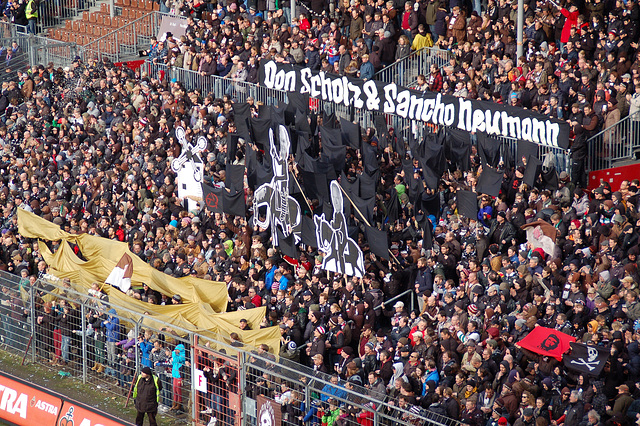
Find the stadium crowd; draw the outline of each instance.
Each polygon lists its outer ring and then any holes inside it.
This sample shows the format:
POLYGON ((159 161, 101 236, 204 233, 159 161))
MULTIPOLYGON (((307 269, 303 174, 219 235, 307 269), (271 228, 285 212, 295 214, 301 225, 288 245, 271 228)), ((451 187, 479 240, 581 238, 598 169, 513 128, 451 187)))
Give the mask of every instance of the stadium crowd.
MULTIPOLYGON (((236 131, 231 95, 218 100, 206 93, 186 90, 180 81, 163 79, 103 62, 75 60, 70 67, 35 66, 2 85, 0 109, 6 112, 0 131, 2 226, 1 267, 31 282, 47 269, 36 245, 18 234, 16 208, 28 209, 73 233, 89 233, 129 243, 133 252, 159 270, 177 277, 189 275, 229 283, 229 310, 268 306, 263 325, 279 325, 283 333, 279 355, 333 376, 330 390, 339 398, 342 387, 363 386, 374 399, 390 398, 402 407, 435 412, 473 425, 628 425, 640 419, 640 334, 638 210, 640 180, 626 181, 615 191, 606 183, 588 193, 583 173, 560 173, 555 181, 538 179, 532 187, 523 183, 524 167, 506 167, 499 198, 479 194, 477 218, 460 216, 455 191, 475 188, 484 168, 474 147, 468 171, 449 164, 437 188, 425 188, 419 165, 413 171, 423 200, 409 198, 408 180, 391 128, 379 135, 369 128, 365 142, 377 148, 378 175, 373 221, 387 231, 394 260, 384 260, 371 253, 361 238, 367 273, 363 279, 338 277, 320 270, 321 254, 309 246, 295 259, 286 260, 270 240, 270 229, 254 229, 251 222, 253 189, 245 185, 247 216, 214 215, 206 209, 189 210, 177 195, 177 181, 168 163, 181 152, 173 130, 181 125, 190 137, 206 135, 205 178, 218 188, 225 185, 225 164, 243 164, 251 141, 240 143, 233 159, 226 154, 230 135, 236 131), (538 325, 556 329, 589 344, 608 348, 612 356, 599 377, 578 374, 557 360, 519 349, 516 344, 538 325), (550 222, 555 230, 557 251, 552 255, 533 248, 521 226, 539 218, 550 222), (438 206, 431 220, 432 242, 423 235, 426 197, 438 206), (393 299, 408 289, 412 296, 393 299)), ((518 105, 569 120, 576 138, 572 155, 577 162, 584 160, 586 136, 640 108, 640 55, 637 51, 639 6, 635 0, 564 4, 525 2, 527 56, 516 65, 514 37, 515 4, 490 0, 486 6, 452 2, 385 3, 381 1, 333 6, 320 0, 309 3, 313 18, 302 15, 287 25, 285 11, 268 2, 192 7, 191 2, 179 3, 190 21, 184 38, 153 42, 148 59, 213 75, 255 83, 260 62, 271 58, 363 78, 431 41, 457 55, 448 67, 433 67, 417 84, 422 89, 518 105)), ((93 360, 97 371, 127 366, 116 375, 123 385, 131 375, 132 350, 136 345, 147 354, 143 359, 175 382, 184 363, 184 348, 152 349, 151 337, 114 334, 113 317, 97 315, 92 324, 107 351, 93 360), (157 365, 149 359, 151 351, 161 359, 157 365)), ((276 398, 293 424, 332 424, 356 418, 366 425, 365 413, 353 412, 326 398, 305 409, 289 388, 273 389, 265 380, 252 391, 276 398)), ((66 363, 74 329, 67 316, 73 307, 41 305, 37 310, 51 339, 58 339, 53 362, 66 363)), ((3 337, 21 334, 9 326, 29 314, 16 294, 2 294, 3 337)), ((162 295, 144 286, 130 295, 155 304, 180 303, 180 295, 162 295)), ((351 178, 366 173, 360 155, 349 148, 344 171, 351 178)), ((165 405, 182 410, 179 388, 163 385, 165 405)), ((358 230, 362 224, 352 215, 348 225, 358 230)), ((252 114, 257 117, 260 105, 250 98, 252 114)), ((304 180, 291 158, 291 171, 304 180)))
POLYGON ((640 99, 640 54, 638 50, 640 9, 637 1, 592 1, 558 4, 551 1, 524 1, 524 55, 518 59, 516 41, 517 1, 440 1, 354 1, 337 4, 324 0, 302 1, 298 8, 305 13, 290 18, 289 1, 283 1, 275 9, 275 3, 250 1, 245 4, 214 5, 202 2, 197 8, 187 2, 175 10, 189 20, 186 36, 154 41, 148 53, 153 60, 210 75, 216 75, 240 81, 257 82, 259 62, 264 58, 300 65, 316 70, 369 79, 379 70, 421 48, 434 46, 453 52, 455 60, 440 69, 436 66, 424 70, 415 83, 416 88, 473 99, 481 99, 530 109, 564 120, 586 121, 587 132, 591 135, 638 110, 640 99))

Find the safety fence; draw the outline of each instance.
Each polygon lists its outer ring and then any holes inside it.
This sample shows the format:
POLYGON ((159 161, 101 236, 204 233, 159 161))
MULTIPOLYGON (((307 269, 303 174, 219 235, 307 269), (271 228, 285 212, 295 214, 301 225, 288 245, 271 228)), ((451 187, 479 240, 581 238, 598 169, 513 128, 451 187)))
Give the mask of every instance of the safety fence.
POLYGON ((46 65, 51 62, 57 67, 63 67, 69 65, 79 53, 79 49, 76 43, 69 43, 51 39, 41 36, 36 36, 27 33, 26 27, 7 22, 0 21, 0 48, 3 50, 0 53, 5 71, 3 74, 11 73, 11 77, 15 75, 15 71, 22 71, 33 64, 41 64, 46 65), (16 55, 12 52, 11 59, 7 59, 7 53, 15 47, 14 42, 19 48, 16 55))
POLYGON ((82 53, 84 61, 90 58, 101 60, 104 56, 113 62, 118 62, 125 58, 129 58, 133 56, 138 56, 138 52, 149 48, 151 37, 157 36, 162 18, 165 14, 155 11, 149 13, 105 34, 98 38, 82 45, 82 53))
POLYGON ((431 47, 425 47, 423 49, 413 52, 407 56, 382 69, 374 75, 374 79, 389 83, 395 83, 400 86, 409 87, 414 87, 418 75, 428 75, 431 65, 435 64, 439 67, 447 65, 454 56, 452 52, 447 50, 431 47))
POLYGON ((392 383, 396 397, 385 396, 384 387, 369 385, 367 379, 344 381, 296 362, 305 347, 273 355, 268 347, 252 348, 237 342, 232 344, 215 335, 189 332, 163 320, 153 314, 153 305, 143 314, 134 313, 125 306, 113 304, 99 289, 86 290, 50 276, 22 278, 0 271, 0 339, 5 350, 26 356, 30 361, 58 369, 64 374, 112 394, 128 394, 132 382, 143 366, 150 366, 162 384, 160 412, 162 416, 173 416, 200 426, 214 424, 227 426, 268 424, 269 415, 284 425, 321 424, 331 417, 344 416, 346 426, 359 425, 364 418, 369 420, 364 424, 409 426, 413 425, 460 426, 460 422, 409 404, 398 391, 402 380, 392 383))
POLYGON ((97 0, 54 0, 50 1, 43 1, 39 2, 39 17, 36 26, 36 30, 38 34, 43 33, 46 29, 58 26, 62 24, 67 20, 74 18, 93 7, 97 4, 97 0))
POLYGON ((637 111, 630 115, 624 118, 612 126, 608 127, 592 137, 587 141, 588 147, 587 166, 589 171, 594 171, 613 167, 616 162, 627 160, 633 160, 638 159, 637 155, 640 150, 640 111, 637 111))

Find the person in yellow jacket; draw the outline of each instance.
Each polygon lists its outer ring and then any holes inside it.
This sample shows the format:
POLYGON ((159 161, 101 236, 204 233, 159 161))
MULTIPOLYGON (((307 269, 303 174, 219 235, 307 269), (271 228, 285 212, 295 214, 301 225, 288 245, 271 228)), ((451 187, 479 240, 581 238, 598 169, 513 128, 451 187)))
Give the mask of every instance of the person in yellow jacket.
POLYGON ((136 426, 142 426, 144 422, 144 415, 148 415, 150 426, 157 426, 156 417, 162 388, 162 384, 157 376, 154 375, 150 367, 144 367, 137 379, 133 392, 134 403, 137 411, 136 421, 135 422, 136 426))
POLYGON ((27 27, 28 33, 36 35, 36 24, 38 17, 38 13, 39 5, 38 0, 28 0, 25 10, 25 15, 28 22, 28 29, 27 27))
POLYGON ((411 48, 414 51, 418 51, 426 47, 433 47, 433 41, 430 34, 426 32, 426 29, 422 23, 418 27, 418 34, 414 37, 413 42, 411 48))

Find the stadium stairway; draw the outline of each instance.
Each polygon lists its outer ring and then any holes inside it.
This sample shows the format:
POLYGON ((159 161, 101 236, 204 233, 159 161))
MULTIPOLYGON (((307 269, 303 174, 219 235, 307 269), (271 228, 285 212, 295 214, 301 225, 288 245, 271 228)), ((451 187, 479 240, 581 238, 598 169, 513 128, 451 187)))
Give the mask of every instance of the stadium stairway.
POLYGON ((65 20, 63 24, 46 30, 48 38, 65 42, 74 42, 81 46, 85 46, 118 30, 123 30, 122 39, 127 37, 126 32, 133 31, 129 24, 154 11, 159 10, 159 5, 152 0, 115 0, 115 14, 111 17, 109 2, 99 2, 93 7, 74 18, 65 20))

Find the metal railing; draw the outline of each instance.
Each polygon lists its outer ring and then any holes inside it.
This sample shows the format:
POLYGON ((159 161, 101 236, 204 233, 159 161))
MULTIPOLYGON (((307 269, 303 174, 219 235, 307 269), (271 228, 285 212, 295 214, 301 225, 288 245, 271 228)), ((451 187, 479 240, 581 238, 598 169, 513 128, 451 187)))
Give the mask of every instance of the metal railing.
POLYGON ((233 79, 213 75, 209 76, 204 76, 197 72, 182 68, 169 66, 165 64, 151 61, 147 61, 143 69, 153 78, 160 79, 164 78, 168 80, 175 79, 183 84, 187 90, 194 90, 198 89, 204 95, 212 95, 218 98, 226 96, 237 99, 240 103, 246 101, 247 97, 251 96, 257 101, 262 102, 267 105, 278 105, 279 102, 288 103, 288 98, 286 92, 268 88, 251 83, 235 81, 233 79))
POLYGON ((118 62, 124 57, 137 56, 138 51, 148 49, 151 37, 157 35, 163 15, 161 12, 153 11, 109 33, 86 44, 82 48, 82 56, 85 61, 90 58, 101 60, 104 56, 114 62, 118 62))
POLYGON ((39 17, 36 26, 38 34, 41 34, 45 29, 58 26, 64 23, 64 21, 76 17, 84 11, 88 10, 97 4, 97 0, 54 0, 54 1, 39 2, 39 17))
POLYGON ((79 53, 79 49, 77 43, 67 43, 37 35, 27 34, 26 27, 12 23, 0 21, 0 46, 9 49, 14 41, 19 45, 22 52, 14 57, 8 65, 4 60, 4 68, 12 71, 23 70, 32 65, 37 64, 46 65, 51 62, 56 66, 68 66, 79 53))
POLYGON ((613 167, 615 162, 635 159, 636 152, 640 147, 640 111, 636 111, 635 113, 624 118, 615 124, 603 130, 589 139, 587 142, 588 146, 587 167, 589 171, 594 171, 613 167))
POLYGON ((412 86, 420 74, 428 75, 432 63, 440 67, 449 64, 450 59, 454 57, 452 52, 433 47, 426 47, 418 51, 413 52, 407 56, 382 69, 374 75, 374 79, 389 83, 395 83, 401 86, 408 87, 412 86))
POLYGON ((247 346, 227 343, 224 339, 205 330, 197 334, 180 328, 153 315, 153 305, 144 313, 135 312, 126 306, 116 304, 99 291, 90 292, 47 275, 33 281, 0 271, 0 339, 5 349, 20 356, 26 355, 30 361, 58 369, 64 374, 112 394, 126 394, 133 380, 144 366, 150 366, 162 382, 160 412, 165 416, 174 416, 200 426, 208 425, 214 416, 221 426, 261 424, 260 415, 266 401, 286 425, 300 425, 299 416, 308 418, 306 424, 319 424, 328 409, 342 407, 346 412, 346 425, 357 426, 359 418, 368 418, 376 425, 400 425, 461 426, 460 422, 423 409, 404 405, 401 397, 395 399, 353 380, 331 383, 331 376, 298 363, 299 351, 280 351, 279 356, 247 346), (184 349, 185 360, 174 363, 173 354, 180 344, 184 349), (180 409, 168 411, 170 404, 180 409))

